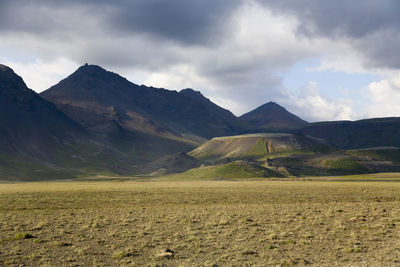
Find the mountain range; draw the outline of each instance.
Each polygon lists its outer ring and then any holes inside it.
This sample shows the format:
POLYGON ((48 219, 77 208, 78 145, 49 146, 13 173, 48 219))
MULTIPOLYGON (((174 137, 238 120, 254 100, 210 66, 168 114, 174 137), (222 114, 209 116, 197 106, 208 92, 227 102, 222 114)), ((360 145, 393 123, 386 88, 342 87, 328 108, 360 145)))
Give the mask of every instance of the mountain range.
POLYGON ((185 154, 215 137, 232 136, 247 133, 258 133, 279 132, 297 136, 295 140, 321 140, 328 145, 338 149, 354 149, 386 146, 395 147, 400 146, 400 118, 390 118, 355 121, 308 123, 275 103, 269 102, 239 117, 213 103, 199 92, 192 89, 186 89, 175 91, 135 84, 117 74, 106 70, 98 66, 85 64, 57 84, 39 94, 28 88, 21 77, 8 67, 0 64, 0 179, 7 180, 23 179, 28 180, 68 178, 100 174, 117 174, 130 175, 157 171, 156 165, 168 172, 180 171, 201 165, 203 161, 185 154))

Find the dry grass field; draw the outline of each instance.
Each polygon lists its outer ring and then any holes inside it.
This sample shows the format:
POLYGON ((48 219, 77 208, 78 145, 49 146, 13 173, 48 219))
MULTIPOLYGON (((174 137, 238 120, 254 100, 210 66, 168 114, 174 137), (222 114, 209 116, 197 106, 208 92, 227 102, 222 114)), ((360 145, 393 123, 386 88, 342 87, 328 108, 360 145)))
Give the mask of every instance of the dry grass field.
POLYGON ((358 176, 359 181, 268 181, 264 180, 248 181, 154 181, 150 182, 116 181, 97 181, 0 184, 0 266, 103 266, 125 265, 130 266, 281 266, 301 265, 330 266, 400 266, 400 183, 393 181, 378 182, 374 181, 365 182, 358 176))

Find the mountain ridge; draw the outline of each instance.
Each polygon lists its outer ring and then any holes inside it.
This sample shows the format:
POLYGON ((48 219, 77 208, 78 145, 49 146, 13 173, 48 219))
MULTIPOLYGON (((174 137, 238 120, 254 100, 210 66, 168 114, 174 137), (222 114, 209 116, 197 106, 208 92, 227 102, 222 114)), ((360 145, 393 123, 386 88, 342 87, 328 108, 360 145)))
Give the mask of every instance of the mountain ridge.
POLYGON ((113 118, 121 124, 124 129, 139 130, 168 138, 186 139, 183 135, 191 138, 196 143, 203 142, 210 137, 235 133, 241 131, 241 122, 230 112, 216 105, 200 94, 190 96, 187 91, 180 92, 134 84, 120 76, 95 65, 84 65, 64 80, 41 93, 42 97, 54 103, 62 110, 76 120, 87 126, 89 122, 93 122, 95 117, 100 115, 100 120, 113 118), (83 110, 93 118, 85 118, 80 114, 83 110))

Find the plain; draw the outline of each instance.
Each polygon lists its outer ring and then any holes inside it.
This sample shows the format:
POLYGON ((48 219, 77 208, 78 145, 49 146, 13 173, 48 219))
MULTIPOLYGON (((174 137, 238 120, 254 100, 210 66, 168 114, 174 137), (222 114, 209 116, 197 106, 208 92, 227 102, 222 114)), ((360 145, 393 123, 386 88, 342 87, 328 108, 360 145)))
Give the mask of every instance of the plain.
POLYGON ((16 183, 0 183, 0 266, 34 265, 69 266, 95 265, 182 266, 211 266, 278 265, 283 266, 312 264, 318 266, 390 266, 400 264, 400 174, 378 174, 333 178, 329 181, 324 178, 307 178, 288 181, 258 179, 250 181, 79 181, 16 183))

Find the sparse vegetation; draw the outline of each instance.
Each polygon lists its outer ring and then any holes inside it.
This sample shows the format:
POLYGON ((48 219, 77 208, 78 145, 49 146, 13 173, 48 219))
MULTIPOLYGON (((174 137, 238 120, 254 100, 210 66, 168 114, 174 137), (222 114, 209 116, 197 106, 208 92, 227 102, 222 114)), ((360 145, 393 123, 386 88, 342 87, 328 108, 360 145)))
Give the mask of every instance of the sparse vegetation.
POLYGON ((58 182, 2 184, 0 188, 0 266, 17 265, 61 265, 65 266, 92 265, 207 266, 279 265, 352 266, 366 265, 377 266, 394 266, 400 263, 400 227, 400 186, 398 174, 376 174, 365 176, 333 177, 328 179, 340 179, 348 182, 328 181, 324 178, 307 178, 291 181, 211 181, 159 182, 154 179, 150 182, 58 182))
POLYGON ((237 179, 241 180, 251 178, 281 177, 283 176, 281 173, 271 170, 259 165, 245 161, 235 161, 227 164, 219 165, 215 165, 205 166, 197 168, 191 169, 183 173, 179 174, 173 174, 162 178, 164 179, 169 180, 228 180, 237 179))
POLYGON ((325 163, 326 166, 331 168, 331 173, 339 172, 337 173, 342 174, 346 173, 348 174, 357 173, 363 173, 368 172, 367 168, 364 166, 358 161, 352 158, 339 158, 341 159, 331 160, 327 160, 325 163))
POLYGON ((11 239, 13 240, 28 239, 34 238, 34 236, 32 234, 28 233, 18 233, 11 239))
POLYGON ((370 160, 385 160, 390 161, 394 163, 400 163, 400 149, 392 147, 394 148, 388 147, 390 148, 373 148, 369 149, 351 150, 347 151, 347 154, 356 157, 363 159, 370 160))

